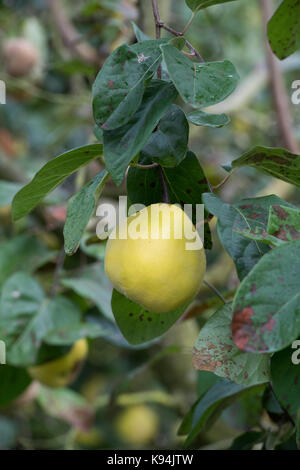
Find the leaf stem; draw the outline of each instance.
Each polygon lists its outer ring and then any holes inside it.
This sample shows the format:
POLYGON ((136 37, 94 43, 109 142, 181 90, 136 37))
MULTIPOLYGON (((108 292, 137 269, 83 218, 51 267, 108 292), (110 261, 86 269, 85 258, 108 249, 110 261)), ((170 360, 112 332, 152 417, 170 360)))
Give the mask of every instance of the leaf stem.
POLYGON ((225 183, 226 185, 226 183, 232 175, 234 171, 233 169, 218 185, 212 187, 213 191, 220 189, 225 183))
POLYGON ((162 201, 169 204, 170 202, 169 192, 168 189, 164 174, 161 166, 159 164, 158 166, 158 170, 161 184, 162 190, 162 201))
POLYGON ((203 283, 213 291, 220 299, 224 304, 227 304, 227 302, 225 298, 223 296, 218 289, 209 282, 205 280, 203 280, 203 283))
POLYGON ((59 283, 59 279, 61 271, 63 268, 64 263, 66 256, 66 252, 65 254, 64 248, 62 248, 59 253, 57 259, 56 266, 54 271, 53 282, 50 293, 50 297, 55 297, 56 294, 58 289, 59 283))
POLYGON ((193 12, 188 22, 182 31, 182 34, 183 36, 192 23, 195 17, 195 12, 193 12))
POLYGON ((132 162, 131 161, 130 166, 135 167, 141 169, 149 169, 159 167, 159 164, 154 162, 155 163, 143 165, 138 163, 132 162))

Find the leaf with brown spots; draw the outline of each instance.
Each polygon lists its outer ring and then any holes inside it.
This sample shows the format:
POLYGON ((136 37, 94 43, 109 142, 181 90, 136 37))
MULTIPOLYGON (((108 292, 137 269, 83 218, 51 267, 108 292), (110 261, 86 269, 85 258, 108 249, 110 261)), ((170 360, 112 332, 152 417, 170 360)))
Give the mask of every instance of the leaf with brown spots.
POLYGON ((178 319, 185 311, 188 305, 189 304, 166 313, 151 313, 147 311, 141 306, 130 300, 122 294, 115 290, 113 291, 111 304, 116 322, 126 340, 131 344, 134 345, 145 343, 164 334, 178 319))
POLYGON ((238 348, 247 352, 258 353, 270 353, 283 349, 300 335, 300 240, 295 240, 273 249, 260 260, 240 285, 236 293, 233 304, 234 313, 232 327, 234 341, 238 348), (255 283, 255 289, 252 288, 255 283))
POLYGON ((281 240, 286 241, 292 241, 300 238, 300 210, 289 207, 282 206, 278 205, 273 205, 275 206, 270 207, 269 218, 268 222, 267 231, 269 234, 281 240))
POLYGON ((270 46, 279 59, 284 59, 300 48, 300 0, 284 0, 271 18, 268 24, 267 30, 270 46))
POLYGON ((257 146, 231 163, 233 169, 244 166, 249 166, 254 167, 272 176, 300 187, 300 155, 292 153, 285 149, 281 148, 273 148, 257 146))
POLYGON ((228 304, 220 309, 209 319, 201 330, 198 338, 194 347, 193 360, 194 367, 198 370, 205 370, 213 372, 217 375, 228 379, 238 384, 245 385, 253 385, 263 383, 269 380, 269 355, 252 354, 241 352, 234 343, 232 336, 231 326, 232 316, 232 306, 228 304))
POLYGON ((254 241, 261 242, 268 244, 268 245, 276 247, 277 246, 281 246, 284 242, 275 236, 270 235, 264 228, 260 227, 256 227, 253 229, 234 229, 234 231, 244 237, 254 241))
POLYGON ((124 44, 117 48, 112 53, 107 59, 99 72, 93 86, 93 104, 94 118, 97 125, 102 129, 111 130, 123 126, 130 120, 141 104, 145 86, 145 81, 151 78, 161 61, 162 53, 159 46, 165 43, 165 39, 152 40, 130 46, 124 44))
POLYGON ((277 204, 291 206, 291 205, 274 195, 259 198, 243 199, 231 205, 224 202, 214 194, 209 193, 203 195, 203 201, 208 211, 215 215, 218 219, 217 229, 220 240, 223 245, 235 263, 239 278, 242 279, 250 272, 253 267, 269 249, 266 243, 251 238, 242 236, 238 231, 245 231, 266 230, 267 220, 268 220, 269 206, 277 204))

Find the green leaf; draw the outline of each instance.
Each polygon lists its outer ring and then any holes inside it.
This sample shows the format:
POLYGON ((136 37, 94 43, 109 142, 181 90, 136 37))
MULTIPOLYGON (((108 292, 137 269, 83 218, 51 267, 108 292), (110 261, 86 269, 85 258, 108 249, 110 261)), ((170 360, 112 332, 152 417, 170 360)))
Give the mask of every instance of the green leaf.
POLYGON ((82 338, 92 338, 106 337, 110 330, 103 329, 100 325, 93 323, 83 322, 78 324, 70 325, 66 325, 49 332, 44 339, 45 342, 51 345, 72 345, 77 341, 82 338))
POLYGON ((222 127, 230 122, 230 118, 227 115, 223 114, 210 114, 205 112, 201 110, 197 110, 193 112, 188 114, 187 117, 188 120, 195 125, 200 126, 205 126, 209 127, 218 128, 222 127))
POLYGON ((109 175, 107 171, 103 170, 85 185, 69 200, 66 220, 64 227, 64 241, 65 239, 64 247, 66 254, 71 255, 77 250, 87 225, 95 210, 97 200, 103 190, 109 175))
POLYGON ((244 433, 237 437, 229 448, 228 450, 252 450, 255 444, 263 443, 265 438, 265 433, 263 432, 254 431, 251 431, 244 433))
POLYGON ((277 399, 284 410, 286 410, 293 419, 296 420, 299 407, 300 383, 300 369, 299 365, 293 364, 292 359, 293 349, 289 347, 275 354, 274 354, 271 360, 271 369, 272 387, 277 399))
POLYGON ((267 233, 265 229, 261 227, 256 227, 252 229, 233 229, 233 231, 244 237, 257 242, 261 242, 265 243, 274 247, 279 246, 281 246, 284 242, 278 238, 267 233))
POLYGON ((239 287, 235 296, 233 306, 234 314, 232 326, 234 340, 239 349, 249 352, 273 352, 284 348, 300 335, 300 306, 299 302, 300 294, 299 278, 300 274, 300 239, 273 249, 262 258, 243 281, 239 287))
POLYGON ((12 200, 16 193, 20 190, 22 186, 19 184, 6 181, 1 181, 0 179, 0 207, 2 207, 11 204, 12 200))
POLYGON ((239 278, 242 279, 246 276, 265 253, 269 251, 268 244, 245 238, 238 233, 239 230, 256 230, 257 227, 266 230, 269 210, 271 205, 280 204, 290 206, 289 204, 274 195, 258 198, 244 199, 232 205, 225 203, 215 195, 209 193, 203 195, 203 201, 208 211, 215 215, 218 219, 217 230, 221 242, 235 263, 239 278))
POLYGON ((284 59, 300 48, 300 4, 298 0, 284 0, 274 14, 268 23, 267 30, 270 46, 279 59, 284 59))
MULTIPOLYGON (((203 203, 201 199, 203 193, 209 190, 208 183, 202 168, 197 158, 193 152, 188 151, 184 160, 175 168, 163 168, 163 170, 168 188, 171 203, 188 204, 194 205, 203 203)), ((157 168, 144 170, 132 167, 129 170, 127 178, 127 190, 128 196, 132 204, 143 204, 147 206, 162 201, 162 191, 157 168)), ((208 249, 212 247, 211 236, 208 224, 204 225, 204 246, 208 249)), ((144 158, 139 162, 143 164, 149 163, 149 159, 144 158)), ((195 223, 195 216, 192 221, 195 223)))
POLYGON ((56 257, 57 252, 53 250, 49 250, 44 244, 37 239, 27 235, 20 235, 0 244, 0 287, 9 276, 18 271, 33 272, 37 269, 56 257))
POLYGON ((231 328, 232 316, 232 306, 228 304, 219 309, 205 324, 202 328, 194 347, 193 354, 193 361, 194 367, 198 370, 204 370, 213 372, 217 375, 228 379, 238 384, 245 385, 253 385, 263 383, 269 381, 269 357, 266 355, 253 354, 241 352, 236 346, 233 341, 231 328))
POLYGON ((0 366, 0 407, 5 406, 9 403, 14 400, 23 393, 30 383, 31 379, 25 369, 21 368, 17 368, 6 364, 5 366, 0 366))
POLYGON ((269 217, 267 230, 269 234, 273 235, 281 240, 288 241, 292 241, 300 238, 300 210, 283 206, 277 205, 270 207, 269 217))
POLYGON ((239 398, 250 393, 256 393, 262 386, 248 387, 236 384, 225 379, 222 379, 217 382, 204 396, 200 398, 193 407, 192 426, 184 446, 185 448, 190 446, 200 432, 212 424, 219 416, 224 409, 239 398))
POLYGON ((207 7, 219 4, 226 3, 232 1, 236 1, 234 0, 186 0, 186 3, 189 8, 194 12, 207 7))
POLYGON ((142 42, 147 40, 151 40, 151 38, 144 33, 137 25, 135 22, 131 21, 131 23, 133 27, 134 33, 138 42, 142 42))
POLYGON ((176 48, 176 47, 169 45, 165 45, 161 47, 168 72, 176 88, 184 101, 194 107, 206 107, 217 103, 225 99, 236 87, 239 77, 232 63, 226 60, 225 61, 201 63, 193 62, 176 48))
POLYGON ((160 121, 155 132, 151 134, 149 139, 142 151, 143 155, 149 157, 154 161, 165 167, 173 167, 178 165, 186 156, 189 133, 189 126, 184 113, 177 105, 173 104, 160 121))
POLYGON ((97 76, 93 88, 93 104, 94 116, 96 124, 103 129, 108 130, 112 130, 125 125, 135 113, 139 107, 141 103, 144 91, 145 83, 153 74, 160 62, 161 58, 161 52, 159 46, 165 41, 157 40, 146 41, 146 44, 140 43, 141 48, 130 46, 124 44, 114 50, 105 62, 97 76))
POLYGON ((236 168, 244 166, 250 166, 258 169, 272 176, 300 187, 300 155, 294 154, 282 148, 273 148, 257 146, 237 159, 232 162, 232 168, 236 168))
POLYGON ((113 291, 111 304, 113 313, 117 324, 126 340, 131 344, 135 345, 144 343, 162 335, 173 325, 184 312, 186 309, 188 304, 184 306, 167 313, 151 313, 147 311, 142 307, 114 289, 113 291))
POLYGON ((111 131, 104 131, 104 156, 107 168, 113 179, 118 186, 122 183, 126 170, 129 164, 139 153, 148 140, 160 120, 174 101, 177 95, 176 90, 172 84, 159 80, 153 80, 145 91, 142 103, 140 108, 127 125, 111 131))
POLYGON ((12 207, 12 212, 13 220, 18 220, 32 210, 47 194, 55 189, 62 181, 81 167, 98 157, 102 155, 102 144, 92 144, 70 150, 51 160, 39 170, 31 182, 22 188, 16 195, 13 200, 12 207))
POLYGON ((103 263, 95 263, 87 266, 83 269, 80 269, 77 275, 69 275, 61 280, 61 284, 65 287, 71 289, 82 297, 92 300, 94 303, 107 319, 112 320, 113 316, 111 308, 111 299, 112 287, 104 271, 103 263))

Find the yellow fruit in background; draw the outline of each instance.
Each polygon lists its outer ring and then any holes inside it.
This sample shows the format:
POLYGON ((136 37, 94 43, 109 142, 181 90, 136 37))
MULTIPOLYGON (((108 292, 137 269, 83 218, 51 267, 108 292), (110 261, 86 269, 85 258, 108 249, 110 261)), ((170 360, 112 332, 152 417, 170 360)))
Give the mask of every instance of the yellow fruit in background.
POLYGON ((41 383, 50 387, 64 387, 70 384, 78 376, 83 362, 87 355, 88 351, 88 344, 86 339, 81 339, 74 343, 70 351, 65 355, 58 359, 53 360, 40 365, 29 367, 28 371, 31 377, 37 380, 41 383))
POLYGON ((141 305, 150 312, 162 313, 170 311, 183 305, 197 294, 204 276, 206 267, 206 259, 202 242, 194 226, 189 218, 179 206, 161 203, 149 206, 129 217, 112 232, 107 243, 105 259, 105 268, 107 275, 115 288, 129 298, 141 305), (192 245, 198 249, 186 249, 192 245), (136 229, 140 237, 136 239, 136 229), (123 239, 125 234, 128 239, 123 239))
POLYGON ((122 440, 133 445, 144 445, 151 442, 159 432, 159 420, 157 414, 149 407, 145 405, 136 405, 128 408, 121 412, 117 418, 115 424, 115 429, 122 440))

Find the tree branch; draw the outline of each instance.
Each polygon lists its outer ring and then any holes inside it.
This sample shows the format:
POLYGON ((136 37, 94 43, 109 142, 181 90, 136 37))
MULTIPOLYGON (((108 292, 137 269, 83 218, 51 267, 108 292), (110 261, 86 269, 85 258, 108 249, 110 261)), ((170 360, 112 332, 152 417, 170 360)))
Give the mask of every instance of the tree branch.
MULTIPOLYGON (((292 153, 299 153, 299 147, 293 131, 292 118, 290 110, 288 97, 286 91, 283 76, 280 68, 279 61, 273 53, 270 47, 267 36, 266 37, 266 55, 274 102, 274 105, 277 112, 278 127, 284 144, 292 153)), ((272 15, 271 0, 261 0, 262 10, 264 22, 265 26, 272 15)))

